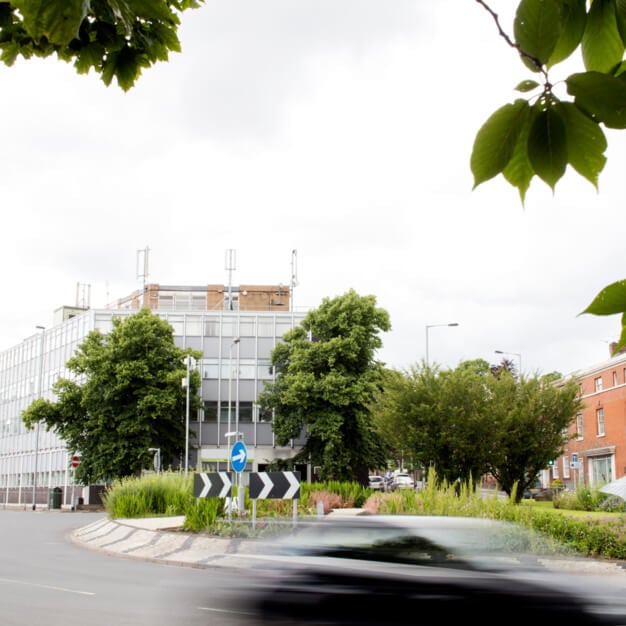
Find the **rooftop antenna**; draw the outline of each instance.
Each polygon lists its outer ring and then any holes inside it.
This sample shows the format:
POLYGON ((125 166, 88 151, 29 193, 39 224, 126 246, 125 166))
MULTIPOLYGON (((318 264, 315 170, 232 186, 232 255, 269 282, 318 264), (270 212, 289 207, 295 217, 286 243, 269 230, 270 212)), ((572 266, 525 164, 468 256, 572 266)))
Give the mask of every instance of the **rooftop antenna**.
POLYGON ((292 316, 292 328, 294 324, 294 292, 295 288, 298 284, 297 275, 297 249, 292 249, 291 254, 291 269, 290 292, 290 304, 292 316))
POLYGON ((145 249, 137 251, 136 262, 136 278, 141 281, 141 306, 145 306, 145 298, 146 280, 149 275, 149 248, 147 245, 145 249))
POLYGON ((91 285, 87 284, 82 284, 78 282, 76 290, 76 306, 87 310, 90 306, 90 297, 91 285))
POLYGON ((235 249, 227 249, 225 255, 225 268, 228 272, 228 295, 227 310, 233 310, 232 291, 232 273, 236 268, 236 253, 235 249))

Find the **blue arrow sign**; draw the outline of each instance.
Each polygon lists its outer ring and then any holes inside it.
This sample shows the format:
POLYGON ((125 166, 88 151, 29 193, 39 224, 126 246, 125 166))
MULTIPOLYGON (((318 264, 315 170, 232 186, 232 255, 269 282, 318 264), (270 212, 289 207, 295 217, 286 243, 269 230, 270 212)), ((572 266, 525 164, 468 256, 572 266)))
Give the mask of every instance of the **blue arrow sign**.
POLYGON ((235 472, 239 473, 245 468, 247 460, 247 450, 245 445, 243 441, 238 441, 232 446, 231 453, 231 462, 232 468, 235 472))

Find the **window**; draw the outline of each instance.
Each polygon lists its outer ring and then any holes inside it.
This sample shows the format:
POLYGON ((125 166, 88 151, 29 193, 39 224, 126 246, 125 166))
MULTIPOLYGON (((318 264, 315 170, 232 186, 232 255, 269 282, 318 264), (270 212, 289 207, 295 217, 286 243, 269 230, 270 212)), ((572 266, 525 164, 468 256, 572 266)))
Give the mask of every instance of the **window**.
POLYGON ((204 421, 217 422, 217 402, 213 401, 204 401, 204 421))
POLYGON ((566 479, 570 478, 570 471, 569 456, 565 455, 562 457, 563 461, 563 478, 566 479))
POLYGON ((205 323, 204 335, 210 337, 218 337, 220 328, 218 321, 214 320, 207 320, 205 323))
POLYGON ((598 377, 594 379, 595 391, 598 392, 602 390, 602 377, 598 377))
POLYGON ((576 415, 576 436, 579 440, 583 439, 583 415, 584 414, 580 413, 576 415))
POLYGON ((617 372, 615 371, 614 370, 612 375, 613 377, 613 386, 617 386, 618 384, 617 372))
POLYGON ((604 412, 603 408, 596 409, 597 423, 597 436, 605 436, 605 431, 604 412))

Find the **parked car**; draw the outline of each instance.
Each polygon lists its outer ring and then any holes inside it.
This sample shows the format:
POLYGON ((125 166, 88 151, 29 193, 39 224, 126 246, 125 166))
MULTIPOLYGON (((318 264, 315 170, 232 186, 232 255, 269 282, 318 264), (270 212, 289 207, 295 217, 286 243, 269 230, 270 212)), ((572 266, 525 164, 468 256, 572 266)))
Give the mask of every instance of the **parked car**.
POLYGON ((390 484, 390 490, 393 491, 400 489, 415 489, 415 484, 414 479, 409 474, 399 473, 394 476, 390 484))
POLYGON ((359 626, 439 626, 446 623, 462 623, 475 620, 483 626, 499 626, 513 611, 517 622, 529 624, 563 624, 568 626, 615 625, 626 623, 626 612, 623 585, 589 576, 590 559, 556 551, 553 540, 522 526, 503 521, 460 517, 371 515, 298 523, 290 536, 273 543, 270 554, 258 554, 236 601, 239 609, 256 618, 253 624, 264 626, 287 624, 359 626))
POLYGON ((369 475, 369 488, 376 490, 383 491, 385 490, 385 482, 383 476, 375 475, 369 475))

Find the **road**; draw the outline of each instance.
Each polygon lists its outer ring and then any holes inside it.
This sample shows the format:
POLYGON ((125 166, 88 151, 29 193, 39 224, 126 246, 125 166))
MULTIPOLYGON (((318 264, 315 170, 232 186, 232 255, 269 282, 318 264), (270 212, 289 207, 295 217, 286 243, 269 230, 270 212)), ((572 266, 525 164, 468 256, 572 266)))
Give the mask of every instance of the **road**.
POLYGON ((188 626, 210 625, 231 626, 249 625, 252 620, 232 608, 238 587, 242 582, 242 573, 221 568, 215 570, 173 566, 109 556, 74 544, 69 537, 71 531, 94 521, 105 514, 88 512, 10 511, 2 510, 0 515, 0 590, 1 622, 3 626, 30 626, 40 624, 51 626, 169 626, 173 624, 188 626))

